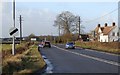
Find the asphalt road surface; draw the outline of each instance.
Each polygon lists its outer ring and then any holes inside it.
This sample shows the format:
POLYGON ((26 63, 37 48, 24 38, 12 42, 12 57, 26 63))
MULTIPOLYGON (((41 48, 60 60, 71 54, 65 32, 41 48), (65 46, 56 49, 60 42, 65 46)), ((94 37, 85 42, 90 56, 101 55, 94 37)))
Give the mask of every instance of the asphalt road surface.
POLYGON ((53 67, 53 68, 52 72, 55 73, 118 73, 119 71, 120 64, 118 60, 119 56, 117 55, 107 53, 96 51, 84 49, 79 48, 73 49, 65 49, 63 45, 57 45, 59 46, 52 45, 52 47, 50 48, 43 48, 40 50, 41 54, 45 55, 50 61, 52 63, 53 67))

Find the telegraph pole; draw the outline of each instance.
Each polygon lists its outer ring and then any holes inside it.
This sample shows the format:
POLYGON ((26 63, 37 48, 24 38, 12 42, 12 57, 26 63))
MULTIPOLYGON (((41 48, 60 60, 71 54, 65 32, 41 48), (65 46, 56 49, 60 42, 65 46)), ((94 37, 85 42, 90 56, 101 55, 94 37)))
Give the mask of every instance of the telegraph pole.
POLYGON ((60 24, 59 26, 59 38, 60 36, 60 24))
POLYGON ((61 40, 60 33, 60 24, 59 26, 59 39, 58 37, 59 41, 61 40))
MULTIPOLYGON (((15 0, 13 0, 13 24, 15 28, 15 0)), ((13 40, 12 51, 12 55, 15 55, 15 36, 13 36, 13 40)))
POLYGON ((20 24, 20 44, 22 40, 22 17, 21 14, 19 18, 20 24))
POLYGON ((80 21, 81 23, 80 19, 80 15, 78 19, 79 25, 79 39, 81 34, 80 33, 80 21))

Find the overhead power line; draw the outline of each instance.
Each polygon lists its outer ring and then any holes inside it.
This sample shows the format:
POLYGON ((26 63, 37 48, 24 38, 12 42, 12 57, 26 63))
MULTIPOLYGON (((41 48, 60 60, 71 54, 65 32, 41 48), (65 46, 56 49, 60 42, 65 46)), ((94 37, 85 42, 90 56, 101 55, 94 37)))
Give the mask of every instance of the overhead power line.
POLYGON ((120 7, 118 8, 117 8, 110 12, 102 16, 91 20, 86 21, 82 21, 87 23, 92 22, 98 20, 110 14, 111 14, 119 9, 120 7))

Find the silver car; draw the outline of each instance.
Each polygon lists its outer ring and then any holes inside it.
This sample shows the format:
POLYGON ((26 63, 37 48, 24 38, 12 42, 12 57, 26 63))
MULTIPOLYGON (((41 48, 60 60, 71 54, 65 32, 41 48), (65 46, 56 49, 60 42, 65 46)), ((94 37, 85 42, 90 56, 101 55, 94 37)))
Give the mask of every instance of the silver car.
POLYGON ((68 42, 67 44, 66 42, 65 48, 68 49, 68 48, 71 49, 75 49, 75 44, 72 42, 68 42))

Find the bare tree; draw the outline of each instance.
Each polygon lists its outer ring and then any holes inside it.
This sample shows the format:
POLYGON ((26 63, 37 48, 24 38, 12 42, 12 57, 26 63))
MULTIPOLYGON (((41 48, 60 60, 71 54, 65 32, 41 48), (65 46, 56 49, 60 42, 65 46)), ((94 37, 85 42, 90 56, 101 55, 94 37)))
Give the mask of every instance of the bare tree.
MULTIPOLYGON (((77 16, 73 15, 72 13, 68 11, 65 11, 63 12, 57 16, 55 21, 54 22, 54 26, 55 26, 59 28, 59 30, 61 30, 63 34, 68 34, 72 33, 76 31, 77 33, 78 29, 78 20, 77 16)), ((60 31, 59 32, 60 34, 60 31)))

